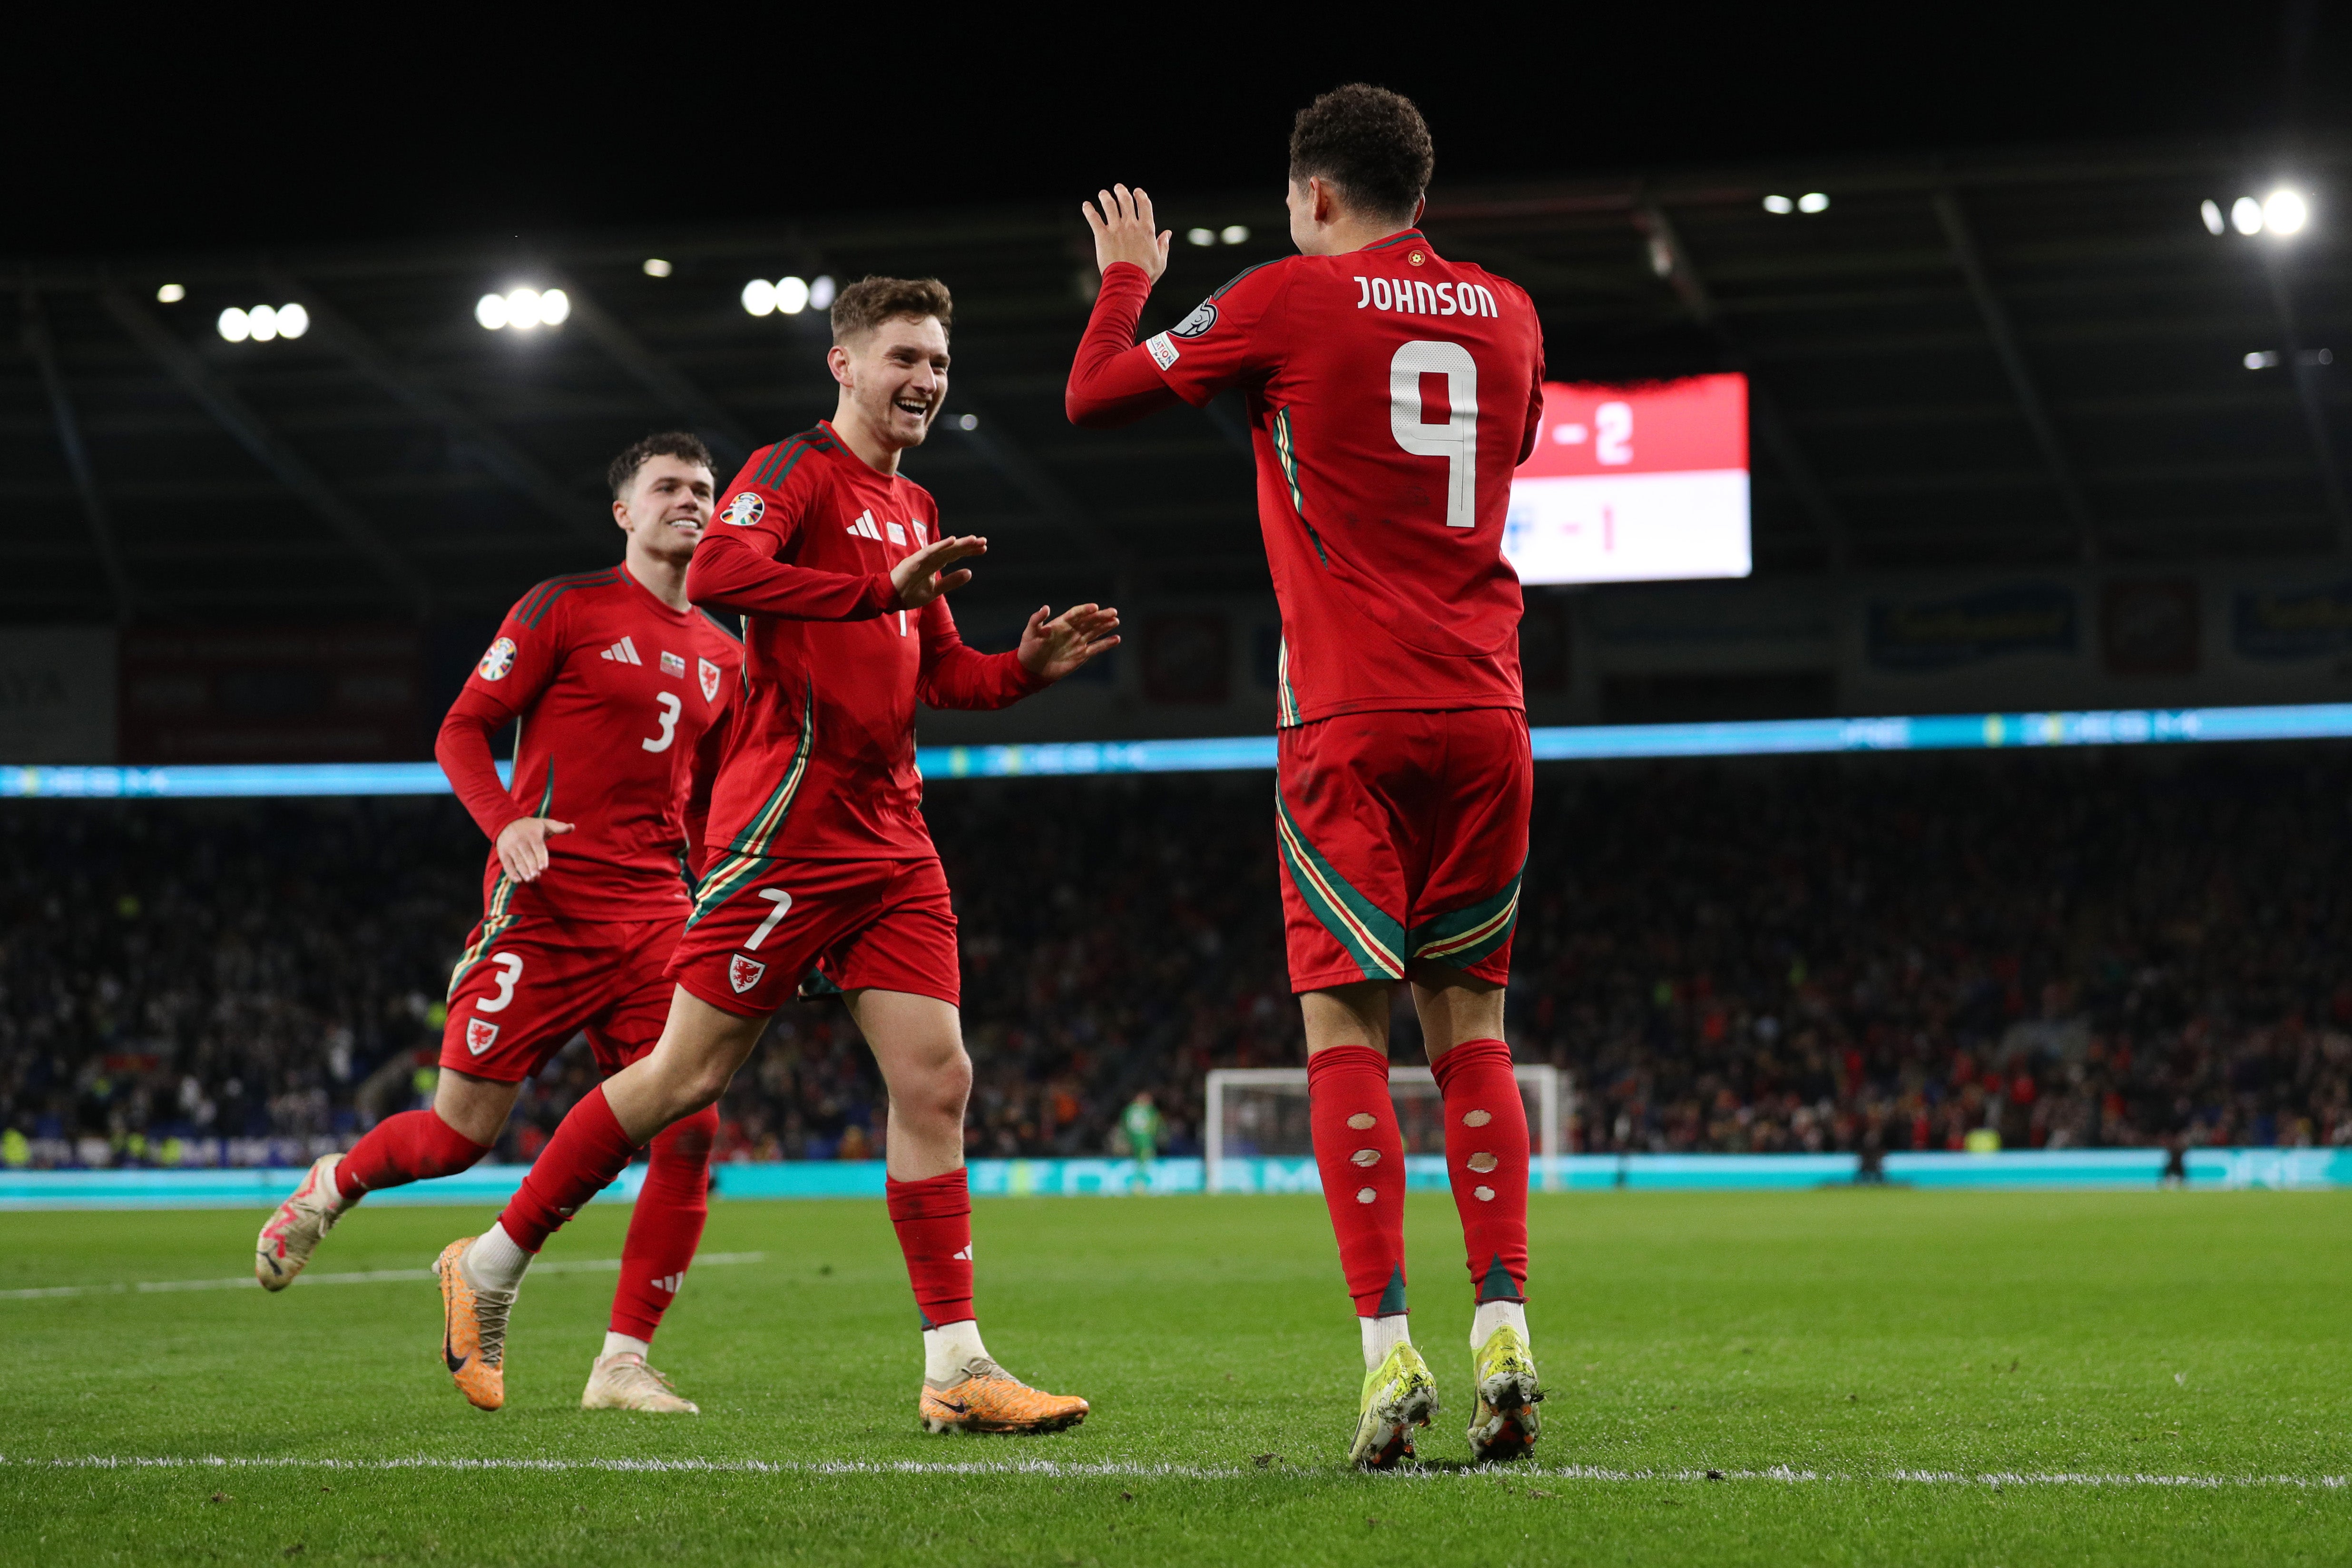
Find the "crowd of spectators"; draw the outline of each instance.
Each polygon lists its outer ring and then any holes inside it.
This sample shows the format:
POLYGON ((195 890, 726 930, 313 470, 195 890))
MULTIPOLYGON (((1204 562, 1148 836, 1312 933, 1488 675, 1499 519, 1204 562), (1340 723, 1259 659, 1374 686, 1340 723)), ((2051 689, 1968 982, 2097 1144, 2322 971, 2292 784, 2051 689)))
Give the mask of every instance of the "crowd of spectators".
MULTIPOLYGON (((2352 903, 2339 868, 2352 797, 2352 752, 2314 747, 1610 765, 1542 773, 1511 984, 1510 1032, 1518 1058, 1564 1068, 1574 1089, 1570 1146, 1588 1151, 1758 1151, 2118 1145, 2352 1143, 2352 903)), ((0 814, 0 1161, 10 1164, 272 1163, 305 1157, 430 1094, 447 967, 478 915, 483 842, 447 800, 304 802, 12 802, 0 814)), ((965 1026, 976 1079, 966 1142, 974 1157, 1117 1152, 1119 1110, 1145 1091, 1165 1117, 1162 1152, 1197 1152, 1204 1074, 1214 1066, 1297 1066, 1302 1030, 1284 977, 1268 778, 1252 775, 937 784, 929 808, 961 919, 965 1026)), ((839 1002, 788 1005, 723 1102, 722 1158, 871 1158, 886 1137, 887 1099, 839 1002)), ((595 1070, 578 1041, 525 1091, 500 1152, 528 1160, 595 1070)), ((1415 1029, 1401 1007, 1394 1054, 1416 1059, 1415 1029)))

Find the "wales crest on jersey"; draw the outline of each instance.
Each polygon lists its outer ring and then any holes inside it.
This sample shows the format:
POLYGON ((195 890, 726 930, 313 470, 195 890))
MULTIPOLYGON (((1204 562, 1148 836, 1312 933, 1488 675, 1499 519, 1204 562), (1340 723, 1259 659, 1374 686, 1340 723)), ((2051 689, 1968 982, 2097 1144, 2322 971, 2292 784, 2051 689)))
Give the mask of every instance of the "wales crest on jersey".
POLYGON ((707 701, 715 701, 722 674, 721 668, 709 658, 698 658, 698 670, 700 688, 707 701))

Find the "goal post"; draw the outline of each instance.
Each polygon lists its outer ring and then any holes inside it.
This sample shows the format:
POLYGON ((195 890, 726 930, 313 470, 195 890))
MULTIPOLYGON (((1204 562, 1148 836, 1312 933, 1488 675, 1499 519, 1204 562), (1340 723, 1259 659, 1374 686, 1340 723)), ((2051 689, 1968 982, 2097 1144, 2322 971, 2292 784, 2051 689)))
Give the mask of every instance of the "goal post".
MULTIPOLYGON (((1307 1072, 1304 1068, 1217 1068, 1206 1074, 1203 1141, 1205 1190, 1213 1194, 1223 1190, 1221 1175, 1225 1160, 1312 1156, 1312 1142, 1307 1110, 1307 1072)), ((1444 1153, 1443 1103, 1431 1068, 1391 1066, 1390 1079, 1407 1155, 1444 1153)), ((1552 1157, 1564 1152, 1563 1133, 1570 1090, 1564 1073, 1550 1066, 1521 1065, 1514 1068, 1537 1156, 1552 1157)))

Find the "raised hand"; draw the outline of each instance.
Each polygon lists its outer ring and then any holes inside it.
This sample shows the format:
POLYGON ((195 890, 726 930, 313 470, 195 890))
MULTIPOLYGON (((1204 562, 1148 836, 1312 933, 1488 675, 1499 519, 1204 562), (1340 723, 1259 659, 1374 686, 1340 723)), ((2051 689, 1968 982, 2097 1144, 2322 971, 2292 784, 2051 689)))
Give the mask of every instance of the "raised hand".
POLYGON ((1173 231, 1155 232, 1151 203, 1146 192, 1119 185, 1098 193, 1099 213, 1094 204, 1082 202, 1080 209, 1094 235, 1098 267, 1105 271, 1115 262, 1129 262, 1141 267, 1154 283, 1166 268, 1173 231))
POLYGON ((551 857, 545 841, 548 837, 573 832, 573 824, 546 817, 526 816, 509 823, 499 833, 494 845, 502 867, 514 880, 526 883, 536 879, 548 867, 551 857))
POLYGON ((957 561, 986 553, 988 541, 979 536, 944 537, 902 559, 889 574, 898 596, 898 609, 917 609, 945 594, 962 586, 972 579, 970 570, 943 570, 957 561))
POLYGON ((1027 621, 1017 651, 1018 659, 1032 674, 1057 681, 1118 644, 1117 610, 1089 603, 1074 607, 1049 620, 1050 606, 1041 606, 1027 621))

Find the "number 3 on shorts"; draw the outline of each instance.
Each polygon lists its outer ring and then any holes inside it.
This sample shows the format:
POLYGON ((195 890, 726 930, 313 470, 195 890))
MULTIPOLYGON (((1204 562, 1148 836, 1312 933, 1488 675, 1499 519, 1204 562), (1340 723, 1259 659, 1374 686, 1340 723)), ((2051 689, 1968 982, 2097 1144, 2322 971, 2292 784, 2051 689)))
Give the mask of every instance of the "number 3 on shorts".
POLYGON ((509 952, 499 952, 491 955, 490 962, 499 972, 494 981, 498 988, 494 996, 476 1003, 476 1012, 497 1012, 505 1009, 513 1000, 516 985, 524 968, 524 961, 520 955, 509 952))
POLYGON ((757 951, 792 907, 792 894, 782 889, 761 889, 758 896, 772 902, 774 906, 767 916, 761 921, 745 944, 745 951, 757 951))

